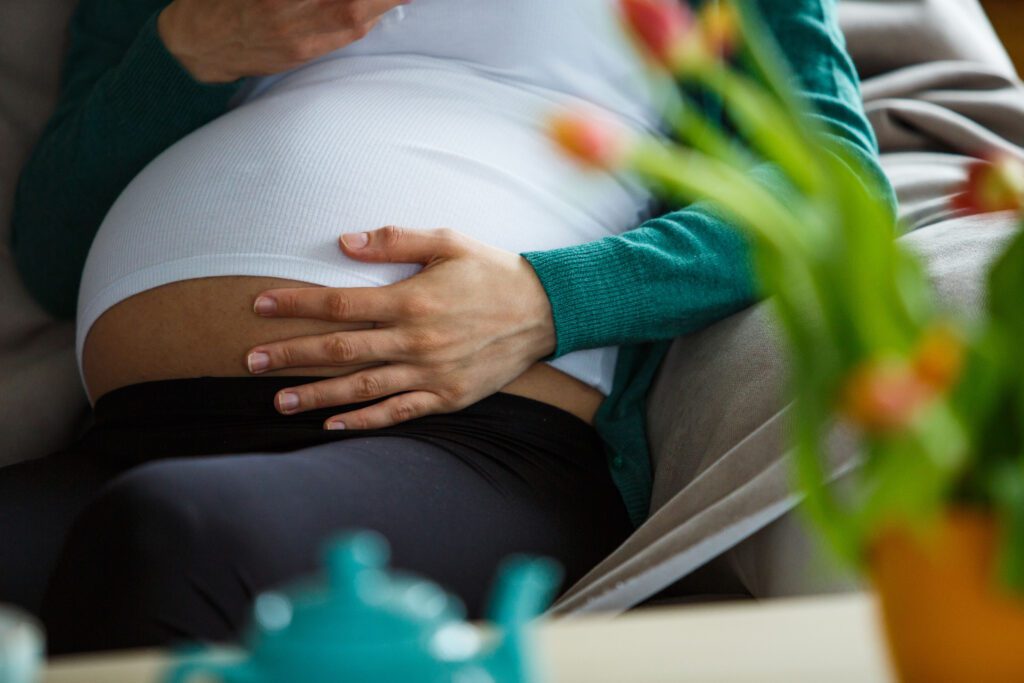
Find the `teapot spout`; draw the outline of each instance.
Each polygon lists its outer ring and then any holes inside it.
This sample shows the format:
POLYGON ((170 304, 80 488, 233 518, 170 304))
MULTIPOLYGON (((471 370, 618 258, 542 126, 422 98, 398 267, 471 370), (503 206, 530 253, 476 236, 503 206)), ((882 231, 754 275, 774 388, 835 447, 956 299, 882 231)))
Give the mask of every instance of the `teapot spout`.
POLYGON ((491 655, 492 671, 499 676, 496 680, 500 683, 537 683, 540 679, 540 670, 535 659, 535 648, 531 637, 530 622, 547 608, 561 579, 562 571, 558 563, 550 559, 518 556, 508 559, 498 577, 489 608, 489 618, 500 634, 500 642, 491 655))
POLYGON ((263 679, 255 668, 247 661, 233 661, 217 658, 208 654, 203 654, 176 663, 168 670, 163 678, 163 683, 195 683, 199 681, 219 681, 223 683, 264 683, 263 679))

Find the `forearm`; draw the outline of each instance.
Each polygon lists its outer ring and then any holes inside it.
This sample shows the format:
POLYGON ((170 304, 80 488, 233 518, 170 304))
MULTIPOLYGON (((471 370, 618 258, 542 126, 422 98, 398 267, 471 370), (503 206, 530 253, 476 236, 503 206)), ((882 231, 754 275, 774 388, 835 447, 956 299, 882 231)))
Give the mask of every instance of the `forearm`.
MULTIPOLYGON (((670 339, 699 330, 754 303, 758 297, 750 244, 744 235, 707 204, 697 203, 646 221, 634 230, 583 245, 522 254, 534 268, 550 300, 557 341, 553 358, 581 349, 649 342, 670 339)), ((831 135, 832 140, 860 164, 867 178, 887 193, 888 204, 895 212, 895 199, 874 155, 842 136, 831 135)), ((793 191, 783 174, 773 165, 763 164, 750 171, 752 178, 775 196, 793 191)))
MULTIPOLYGON (((590 243, 560 249, 522 254, 533 266, 550 299, 557 340, 554 358, 580 349, 629 344, 667 339, 697 330, 750 304, 756 295, 748 242, 745 237, 705 206, 697 204, 648 220, 634 230, 590 243)), ((767 178, 778 174, 773 168, 766 166, 759 172, 767 178)))
POLYGON ((58 106, 21 175, 16 196, 12 224, 12 253, 27 288, 49 312, 63 318, 74 314, 80 277, 90 245, 103 218, 121 191, 146 164, 180 138, 224 112, 237 86, 198 84, 166 50, 156 30, 156 17, 163 2, 155 2, 135 17, 116 17, 116 31, 103 31, 103 20, 123 4, 104 0, 83 3, 71 25, 71 46, 66 62, 62 91, 58 106))

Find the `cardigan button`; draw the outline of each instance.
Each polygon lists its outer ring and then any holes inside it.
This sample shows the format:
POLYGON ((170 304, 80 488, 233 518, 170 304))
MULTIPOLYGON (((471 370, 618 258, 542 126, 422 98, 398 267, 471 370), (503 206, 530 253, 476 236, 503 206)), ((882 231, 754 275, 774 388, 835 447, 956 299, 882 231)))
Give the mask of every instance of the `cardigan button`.
POLYGON ((624 465, 624 460, 622 456, 617 455, 612 459, 612 463, 613 468, 617 469, 621 469, 624 465))

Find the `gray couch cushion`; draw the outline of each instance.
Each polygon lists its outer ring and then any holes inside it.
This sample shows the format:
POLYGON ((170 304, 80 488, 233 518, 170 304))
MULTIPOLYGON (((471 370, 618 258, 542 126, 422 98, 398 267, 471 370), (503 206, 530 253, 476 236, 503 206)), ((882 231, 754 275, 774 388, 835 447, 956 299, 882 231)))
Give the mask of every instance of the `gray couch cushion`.
POLYGON ((73 324, 56 323, 29 298, 14 268, 8 246, 10 210, 17 174, 54 103, 66 23, 75 0, 3 0, 0 4, 0 149, 4 150, 0 157, 0 466, 46 453, 66 445, 82 424, 89 407, 78 378, 73 351, 73 324))
POLYGON ((848 42, 849 50, 863 79, 911 66, 943 60, 955 60, 988 65, 1006 75, 1015 74, 1012 62, 998 39, 977 0, 840 0, 839 5, 841 23, 848 42))

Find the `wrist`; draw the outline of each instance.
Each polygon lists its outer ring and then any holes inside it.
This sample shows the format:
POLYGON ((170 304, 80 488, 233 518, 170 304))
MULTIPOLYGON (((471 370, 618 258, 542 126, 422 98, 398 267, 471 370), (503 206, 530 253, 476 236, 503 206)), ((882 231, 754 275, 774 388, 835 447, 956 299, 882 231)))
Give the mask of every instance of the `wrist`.
POLYGON ((187 22, 187 15, 183 11, 179 0, 175 0, 161 11, 157 20, 157 33, 166 50, 197 82, 208 84, 230 83, 238 77, 209 63, 209 59, 204 59, 200 51, 195 49, 194 32, 187 22))
POLYGON ((553 310, 546 291, 538 275, 528 260, 520 255, 519 266, 523 272, 524 287, 521 291, 528 293, 523 299, 529 303, 529 308, 524 318, 531 323, 530 347, 532 355, 536 361, 547 358, 553 354, 557 347, 557 334, 554 323, 553 310))

